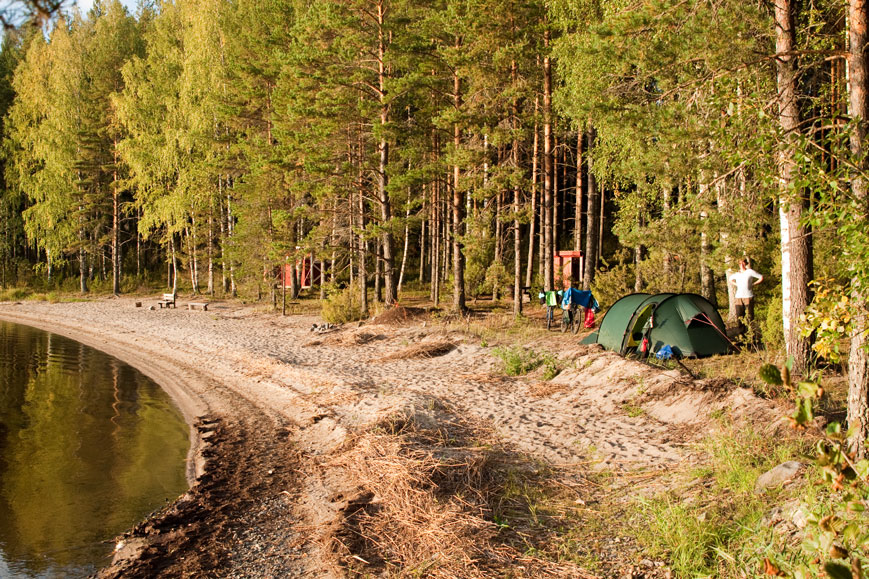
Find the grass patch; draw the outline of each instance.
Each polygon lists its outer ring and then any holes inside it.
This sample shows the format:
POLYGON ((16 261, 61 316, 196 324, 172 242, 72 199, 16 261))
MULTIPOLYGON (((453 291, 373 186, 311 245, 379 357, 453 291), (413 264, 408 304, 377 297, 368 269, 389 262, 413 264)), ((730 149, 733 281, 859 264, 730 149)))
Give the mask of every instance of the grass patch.
POLYGON ((36 292, 28 288, 10 288, 0 291, 0 302, 36 301, 40 301, 52 303, 63 303, 88 301, 88 297, 77 294, 58 291, 36 292))
POLYGON ((784 538, 775 534, 763 518, 774 506, 778 506, 805 489, 773 490, 763 493, 755 493, 754 486, 758 476, 784 461, 798 458, 804 449, 794 442, 761 435, 749 429, 737 430, 731 427, 722 434, 709 437, 700 447, 708 460, 703 466, 688 473, 694 479, 682 488, 672 489, 652 497, 636 501, 637 538, 653 557, 667 557, 677 577, 741 577, 754 575, 761 567, 765 557, 786 547, 784 538))
POLYGON ((531 349, 512 346, 510 347, 499 347, 492 350, 493 355, 502 360, 505 373, 510 376, 518 376, 526 374, 536 369, 545 363, 545 357, 531 349))
POLYGON ((29 298, 33 295, 33 291, 27 288, 11 288, 0 291, 0 301, 6 302, 9 301, 21 301, 29 298))
POLYGON ((327 297, 322 303, 321 317, 327 322, 334 324, 341 324, 362 319, 362 312, 360 290, 356 284, 352 284, 350 287, 331 291, 327 297))

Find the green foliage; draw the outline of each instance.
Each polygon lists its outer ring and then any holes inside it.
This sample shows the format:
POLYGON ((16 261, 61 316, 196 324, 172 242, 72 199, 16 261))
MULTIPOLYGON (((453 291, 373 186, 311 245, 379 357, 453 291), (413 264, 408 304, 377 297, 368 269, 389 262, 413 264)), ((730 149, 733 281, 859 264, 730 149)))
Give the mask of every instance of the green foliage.
POLYGON ((513 277, 502 263, 494 262, 486 269, 485 281, 486 287, 493 291, 496 287, 501 289, 502 293, 505 289, 508 293, 512 287, 513 277))
POLYGON ((776 293, 766 304, 766 315, 761 317, 761 331, 766 348, 770 350, 784 349, 783 317, 782 314, 782 299, 780 294, 776 293))
POLYGON ((333 324, 341 324, 362 319, 360 287, 355 283, 343 289, 333 290, 329 291, 326 299, 322 303, 322 308, 321 315, 324 320, 333 324))
POLYGON ((814 332, 817 338, 813 347, 819 356, 834 363, 841 361, 843 354, 840 350, 843 340, 849 336, 852 329, 852 321, 855 310, 850 297, 851 293, 849 286, 829 278, 825 278, 814 281, 815 297, 802 319, 804 326, 803 333, 808 334, 814 332))
POLYGON ((762 525, 763 515, 777 502, 775 497, 755 493, 754 486, 758 476, 783 461, 799 455, 800 448, 750 430, 729 426, 721 433, 708 437, 700 446, 706 457, 703 468, 695 473, 698 478, 693 482, 700 488, 709 488, 709 493, 695 498, 695 488, 677 489, 639 502, 642 520, 639 538, 652 556, 667 556, 676 577, 738 577, 760 568, 765 553, 775 545, 775 539, 769 528, 762 525))
MULTIPOLYGON (((864 514, 866 502, 869 498, 869 460, 857 457, 848 444, 855 432, 846 432, 839 423, 833 422, 828 425, 820 439, 814 445, 815 464, 827 489, 827 493, 809 505, 808 525, 803 541, 803 557, 792 563, 777 559, 777 568, 789 571, 791 576, 801 579, 820 576, 822 570, 832 577, 852 578, 863 575, 869 568, 869 533, 864 514)), ((789 420, 798 429, 806 429, 814 419, 814 408, 825 394, 817 380, 807 380, 791 386, 796 395, 795 409, 789 420)), ((766 380, 780 380, 789 384, 789 368, 785 367, 781 373, 764 368, 761 376, 766 380)))
POLYGON ((602 270, 597 273, 591 288, 594 295, 601 306, 605 308, 611 305, 623 296, 633 292, 634 284, 634 274, 631 267, 623 263, 619 263, 607 269, 602 270))
POLYGON ((561 366, 557 359, 552 355, 548 353, 542 355, 542 360, 544 368, 543 373, 543 380, 550 380, 556 377, 561 371, 561 366))
POLYGON ((8 302, 9 301, 20 301, 29 298, 34 292, 28 288, 10 288, 0 292, 0 301, 8 302))
POLYGON ((526 348, 515 346, 497 347, 492 350, 492 354, 496 357, 502 360, 505 373, 510 376, 518 376, 526 374, 534 370, 542 365, 546 362, 545 357, 533 350, 526 348))

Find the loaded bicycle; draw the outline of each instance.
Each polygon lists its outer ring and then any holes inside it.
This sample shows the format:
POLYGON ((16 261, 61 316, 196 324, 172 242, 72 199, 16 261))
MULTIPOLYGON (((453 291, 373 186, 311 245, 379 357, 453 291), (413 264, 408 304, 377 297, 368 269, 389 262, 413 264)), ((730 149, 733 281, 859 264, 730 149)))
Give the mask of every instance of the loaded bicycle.
POLYGON ((559 299, 561 292, 548 291, 539 293, 538 296, 542 305, 546 306, 545 322, 547 331, 550 329, 555 320, 555 312, 559 307, 559 299))

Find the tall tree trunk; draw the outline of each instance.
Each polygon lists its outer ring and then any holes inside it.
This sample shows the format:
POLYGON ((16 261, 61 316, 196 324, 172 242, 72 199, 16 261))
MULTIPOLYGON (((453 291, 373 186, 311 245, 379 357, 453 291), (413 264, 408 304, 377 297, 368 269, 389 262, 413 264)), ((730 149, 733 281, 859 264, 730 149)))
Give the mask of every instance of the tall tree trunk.
MULTIPOLYGON (((114 169, 112 173, 113 182, 112 183, 112 237, 111 241, 112 245, 112 282, 113 294, 120 295, 121 261, 120 228, 120 199, 119 182, 117 169, 114 169)), ((117 167, 118 161, 117 143, 113 143, 114 166, 117 167)))
MULTIPOLYGON (((421 286, 425 281, 425 271, 427 267, 427 256, 431 254, 427 249, 427 245, 428 239, 426 233, 429 228, 428 222, 424 218, 420 220, 419 255, 419 265, 418 280, 421 286)), ((427 207, 426 183, 422 185, 422 191, 423 203, 419 214, 424 217, 426 215, 427 207)), ((398 289, 400 295, 400 286, 398 289)))
POLYGON ((141 278, 142 245, 141 241, 142 239, 138 229, 138 225, 141 218, 141 209, 137 207, 137 214, 136 225, 134 229, 136 238, 136 275, 137 279, 141 278))
MULTIPOLYGON (((586 239, 583 281, 583 289, 590 290, 593 282, 598 260, 600 213, 602 205, 596 181, 592 171, 593 167, 591 156, 587 153, 587 186, 586 239)), ((596 136, 595 128, 591 127, 586 133, 587 143, 586 150, 590 153, 593 149, 596 136)))
MULTIPOLYGON (((457 313, 463 313, 466 309, 465 284, 464 279, 465 261, 462 238, 464 234, 465 214, 464 197, 460 188, 460 168, 457 162, 453 167, 452 213, 453 217, 453 272, 454 278, 453 287, 454 293, 452 310, 457 313)), ((457 71, 453 75, 454 103, 456 113, 462 109, 461 81, 457 71)), ((453 129, 453 143, 456 151, 460 150, 462 133, 460 125, 457 121, 453 129)), ((457 50, 461 47, 461 40, 457 40, 456 45, 457 50)))
MULTIPOLYGON (((701 256, 700 263, 701 295, 717 308, 718 306, 715 284, 715 276, 714 271, 710 266, 712 251, 712 246, 709 239, 709 235, 705 231, 701 231, 701 237, 700 244, 701 256)), ((701 214, 701 220, 708 220, 708 215, 704 210, 701 214)))
MULTIPOLYGON (((234 229, 232 206, 232 200, 229 188, 229 182, 227 181, 226 209, 227 217, 227 235, 229 240, 232 240, 234 229)), ((237 288, 233 261, 230 259, 229 266, 230 295, 234 298, 237 296, 237 288)))
POLYGON ((798 189, 795 177, 795 155, 800 119, 797 97, 797 72, 794 54, 795 46, 795 35, 792 0, 775 0, 778 106, 779 122, 785 141, 779 151, 777 162, 781 192, 779 201, 781 236, 783 314, 783 327, 787 352, 794 361, 794 367, 797 372, 804 372, 809 364, 811 340, 801 336, 798 320, 810 302, 809 283, 813 277, 812 266, 812 244, 808 229, 801 223, 805 204, 803 192, 798 189))
POLYGON ((544 250, 542 258, 543 268, 543 279, 545 292, 554 290, 553 253, 554 249, 553 230, 553 150, 552 127, 552 85, 551 60, 549 55, 550 33, 549 26, 545 24, 544 33, 543 84, 543 174, 544 189, 543 198, 543 214, 542 227, 544 250))
MULTIPOLYGON (((848 368, 849 389, 848 400, 848 417, 849 428, 855 428, 855 433, 851 440, 851 445, 861 459, 866 457, 865 441, 869 435, 869 358, 866 331, 869 324, 867 320, 867 305, 869 301, 869 289, 861 285, 866 280, 856 280, 853 284, 851 309, 853 320, 848 368)), ((867 98, 867 83, 869 79, 866 50, 869 37, 867 30, 867 8, 865 0, 849 0, 849 113, 854 122, 854 129, 850 136, 850 146, 853 159, 860 163, 859 169, 865 171, 869 165, 866 160, 865 142, 869 117, 869 102, 867 98)), ((861 172, 855 170, 851 177, 851 189, 853 197, 857 201, 859 214, 854 221, 866 223, 869 216, 869 188, 861 172)))
MULTIPOLYGON (((724 257, 725 275, 725 286, 727 290, 728 302, 728 313, 726 321, 728 326, 736 323, 737 319, 736 313, 735 290, 733 284, 729 283, 730 276, 735 272, 731 255, 729 253, 724 257)), ((720 180, 716 188, 716 196, 719 213, 732 216, 730 208, 730 201, 727 190, 727 182, 724 180, 720 180)), ((730 235, 726 228, 719 231, 719 238, 722 246, 727 248, 730 235)), ((744 188, 740 185, 737 189, 741 194, 744 188)), ((737 182, 741 182, 739 172, 737 172, 737 182)))
POLYGON ((171 285, 173 294, 177 294, 178 284, 178 264, 175 246, 174 234, 170 234, 170 239, 171 267, 171 273, 172 283, 171 285))
POLYGON ((534 251, 536 243, 535 237, 537 234, 535 227, 537 220, 538 209, 537 204, 538 194, 537 190, 538 164, 539 133, 536 119, 539 99, 535 97, 535 121, 532 148, 532 166, 531 199, 531 217, 528 238, 528 253, 526 270, 525 287, 531 287, 533 279, 534 251))
POLYGON ((221 279, 221 292, 223 296, 226 296, 229 290, 229 282, 227 262, 226 248, 228 241, 226 232, 227 226, 226 214, 223 202, 223 181, 222 177, 218 176, 218 201, 220 209, 220 245, 221 279))
MULTIPOLYGON (((553 257, 559 248, 561 215, 560 208, 560 195, 561 197, 559 174, 559 145, 557 136, 556 125, 552 126, 552 139, 553 143, 552 154, 552 195, 553 199, 552 216, 552 247, 553 257)), ((561 286, 553 268, 553 284, 557 286, 553 289, 559 289, 561 286)))
MULTIPOLYGON (((503 232, 502 209, 502 193, 498 192, 495 197, 495 252, 493 264, 503 264, 503 232)), ((492 300, 497 302, 500 298, 500 290, 499 283, 496 279, 493 284, 492 293, 492 300)))
POLYGON ((410 206, 409 201, 406 206, 404 234, 404 241, 401 264, 400 269, 397 286, 397 300, 400 295, 405 275, 407 260, 407 256, 409 249, 410 233, 409 228, 410 206))
POLYGON ((582 234, 582 223, 583 189, 582 166, 584 157, 583 150, 583 132, 580 128, 577 133, 576 158, 576 172, 575 195, 574 214, 573 247, 574 251, 581 251, 583 239, 582 234))
POLYGON ((214 210, 213 198, 209 204, 208 223, 207 259, 208 265, 207 291, 210 296, 214 296, 215 291, 214 288, 214 210))
MULTIPOLYGON (((522 314, 522 304, 521 277, 522 273, 521 262, 521 226, 519 218, 521 195, 520 186, 516 183, 513 190, 513 211, 514 215, 513 226, 514 257, 513 312, 516 317, 522 314)), ((512 152, 512 167, 514 171, 519 171, 519 102, 517 97, 511 102, 511 127, 513 131, 512 152)), ((511 64, 511 78, 514 88, 518 82, 518 69, 515 59, 511 64)))
POLYGON ((380 240, 376 239, 373 241, 374 249, 375 270, 374 275, 374 298, 376 303, 383 303, 383 283, 382 285, 383 273, 382 248, 380 240))
MULTIPOLYGON (((378 38, 378 70, 381 134, 379 146, 378 189, 378 200, 380 205, 382 262, 383 274, 385 285, 385 304, 389 306, 394 305, 397 297, 395 266, 395 243, 391 228, 391 203, 388 191, 388 174, 389 144, 386 138, 386 127, 389 122, 389 105, 387 100, 386 87, 387 70, 385 61, 387 40, 384 28, 385 20, 385 11, 384 0, 379 0, 377 4, 378 38)), ((377 297, 379 301, 380 296, 378 291, 377 297)))
MULTIPOLYGON (((708 212, 703 209, 700 213, 701 232, 700 230, 700 269, 701 295, 705 298, 717 308, 717 300, 715 288, 715 281, 714 272, 710 264, 711 262, 712 247, 709 236, 706 230, 708 219, 708 212)), ((699 197, 704 200, 708 198, 709 193, 708 172, 701 171, 699 177, 699 197)))
POLYGON ((642 245, 638 245, 634 248, 633 255, 633 260, 635 277, 634 284, 634 292, 638 293, 643 291, 645 284, 642 274, 641 267, 641 263, 644 259, 645 247, 642 245))
POLYGON ((362 317, 366 319, 369 315, 368 282, 367 264, 366 264, 369 246, 369 242, 365 237, 365 230, 366 224, 365 219, 364 188, 362 176, 360 171, 359 180, 358 203, 358 221, 360 230, 358 243, 359 249, 357 279, 359 284, 360 298, 360 309, 362 317))
MULTIPOLYGON (((80 292, 84 294, 88 293, 87 275, 88 271, 86 253, 83 245, 79 250, 79 263, 80 285, 80 292)), ((83 240, 84 235, 83 231, 80 231, 79 238, 83 240)))

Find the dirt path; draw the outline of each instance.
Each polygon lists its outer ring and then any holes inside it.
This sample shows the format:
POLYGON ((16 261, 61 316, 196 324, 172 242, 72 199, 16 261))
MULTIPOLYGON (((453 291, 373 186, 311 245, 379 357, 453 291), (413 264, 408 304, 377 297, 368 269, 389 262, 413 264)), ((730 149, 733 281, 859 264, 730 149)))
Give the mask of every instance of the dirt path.
POLYGON ((173 396, 192 427, 191 491, 159 517, 144 523, 130 533, 112 566, 102 576, 149 577, 158 572, 170 576, 261 577, 279 576, 340 577, 347 573, 334 556, 336 532, 365 492, 365 484, 334 457, 345 456, 360 435, 390 416, 414 416, 438 430, 441 414, 486 426, 499 445, 570 472, 584 472, 591 468, 662 468, 686 459, 689 444, 708 431, 711 413, 724 412, 768 423, 778 419, 778 411, 744 390, 688 380, 675 371, 661 371, 592 349, 568 344, 560 353, 565 369, 553 380, 505 377, 490 350, 461 333, 417 319, 397 325, 357 324, 320 334, 310 330, 320 320, 310 316, 282 317, 239 305, 213 304, 208 311, 155 310, 134 307, 134 300, 113 298, 88 302, 0 304, 0 319, 32 325, 77 339, 126 361, 157 381, 173 396))

